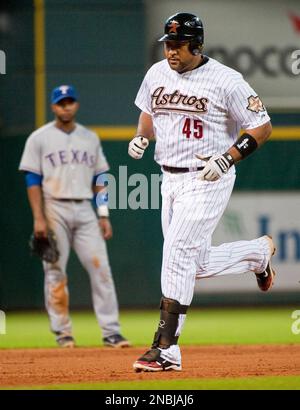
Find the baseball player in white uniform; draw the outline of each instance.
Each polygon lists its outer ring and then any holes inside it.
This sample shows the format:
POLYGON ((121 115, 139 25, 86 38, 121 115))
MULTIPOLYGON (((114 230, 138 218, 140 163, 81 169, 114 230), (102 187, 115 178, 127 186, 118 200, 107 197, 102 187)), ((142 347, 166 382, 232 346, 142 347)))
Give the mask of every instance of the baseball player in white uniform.
POLYGON ((36 130, 27 139, 19 169, 25 172, 28 196, 34 218, 34 236, 46 238, 49 228, 54 232, 60 256, 56 263, 43 262, 45 277, 45 300, 52 330, 55 334, 58 345, 62 347, 72 347, 76 344, 72 334, 72 326, 69 314, 69 303, 66 268, 70 250, 72 246, 83 266, 88 272, 91 284, 93 305, 97 319, 102 331, 104 345, 115 347, 129 346, 129 342, 120 334, 117 299, 106 248, 105 239, 111 239, 112 233, 107 203, 101 203, 97 210, 99 222, 93 209, 91 201, 93 197, 101 188, 96 185, 97 177, 109 169, 97 135, 74 121, 79 107, 77 93, 73 86, 63 85, 53 90, 51 101, 55 120, 36 130))
POLYGON ((179 13, 166 19, 165 34, 159 41, 163 42, 166 59, 153 65, 147 73, 138 92, 135 103, 141 110, 136 136, 129 144, 129 156, 140 159, 148 145, 148 139, 156 136, 155 157, 163 172, 162 193, 162 225, 164 238, 163 257, 161 276, 162 297, 160 305, 160 319, 151 349, 136 361, 133 366, 136 371, 181 370, 181 353, 177 343, 185 318, 188 307, 192 300, 196 278, 213 277, 229 274, 239 274, 251 271, 255 274, 260 289, 266 291, 271 287, 275 273, 270 264, 271 257, 275 250, 272 238, 265 236, 252 240, 226 243, 216 247, 211 246, 211 237, 228 203, 235 181, 235 163, 252 153, 267 140, 271 133, 270 119, 260 98, 238 72, 202 54, 204 38, 202 21, 191 13, 179 13), (239 137, 241 127, 246 131, 239 137))

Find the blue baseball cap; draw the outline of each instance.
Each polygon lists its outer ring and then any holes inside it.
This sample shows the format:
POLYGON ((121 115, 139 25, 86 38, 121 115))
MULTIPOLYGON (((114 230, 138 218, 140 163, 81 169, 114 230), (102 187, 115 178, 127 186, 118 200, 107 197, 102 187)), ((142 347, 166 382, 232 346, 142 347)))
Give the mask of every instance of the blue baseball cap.
POLYGON ((62 85, 52 90, 51 99, 52 104, 56 104, 61 100, 65 98, 71 98, 76 101, 78 100, 78 96, 76 91, 74 87, 70 85, 62 85))

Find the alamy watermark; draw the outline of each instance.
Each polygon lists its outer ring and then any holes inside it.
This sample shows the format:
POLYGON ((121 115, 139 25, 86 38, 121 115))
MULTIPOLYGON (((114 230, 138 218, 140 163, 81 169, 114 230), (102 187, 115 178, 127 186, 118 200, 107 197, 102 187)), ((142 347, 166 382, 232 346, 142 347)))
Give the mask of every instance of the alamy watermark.
POLYGON ((292 64, 292 73, 295 75, 299 75, 300 73, 300 49, 298 50, 294 50, 292 54, 291 55, 292 59, 295 60, 292 64))
POLYGON ((6 55, 4 51, 2 50, 0 50, 0 74, 6 74, 6 55))
POLYGON ((162 174, 151 174, 148 176, 140 173, 136 173, 129 176, 128 173, 127 166, 119 166, 119 171, 117 176, 108 173, 100 175, 97 179, 96 184, 98 186, 107 187, 97 194, 96 200, 97 206, 98 206, 108 203, 110 209, 130 209, 134 210, 141 209, 149 209, 154 210, 160 209, 160 186, 163 176, 162 174))
POLYGON ((295 310, 292 314, 292 319, 295 319, 293 323, 292 322, 291 330, 294 335, 299 335, 300 333, 300 310, 295 310))
POLYGON ((6 333, 6 319, 5 312, 4 312, 0 310, 0 335, 5 335, 6 333))

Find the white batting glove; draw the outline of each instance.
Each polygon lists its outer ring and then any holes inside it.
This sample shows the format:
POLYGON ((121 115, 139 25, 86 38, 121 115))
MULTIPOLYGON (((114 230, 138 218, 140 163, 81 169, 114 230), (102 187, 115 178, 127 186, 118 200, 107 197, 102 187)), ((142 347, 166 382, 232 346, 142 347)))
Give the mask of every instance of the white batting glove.
POLYGON ((130 141, 128 149, 128 153, 132 158, 137 159, 141 159, 143 156, 145 149, 148 147, 149 143, 148 139, 142 136, 136 136, 130 141))
POLYGON ((195 154, 197 158, 207 162, 204 168, 199 174, 199 179, 209 181, 215 181, 219 179, 228 172, 229 168, 233 165, 234 162, 230 154, 227 153, 222 155, 218 154, 213 156, 209 158, 203 156, 199 154, 195 154))

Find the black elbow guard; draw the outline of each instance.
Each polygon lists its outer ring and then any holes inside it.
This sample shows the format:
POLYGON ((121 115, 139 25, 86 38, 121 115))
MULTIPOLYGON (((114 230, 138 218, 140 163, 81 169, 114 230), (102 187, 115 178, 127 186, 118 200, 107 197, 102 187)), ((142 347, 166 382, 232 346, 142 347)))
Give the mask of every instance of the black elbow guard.
POLYGON ((256 150, 258 146, 256 139, 252 136, 249 134, 245 133, 241 135, 241 136, 236 142, 233 146, 234 147, 238 150, 242 157, 243 158, 247 157, 248 156, 256 150))

